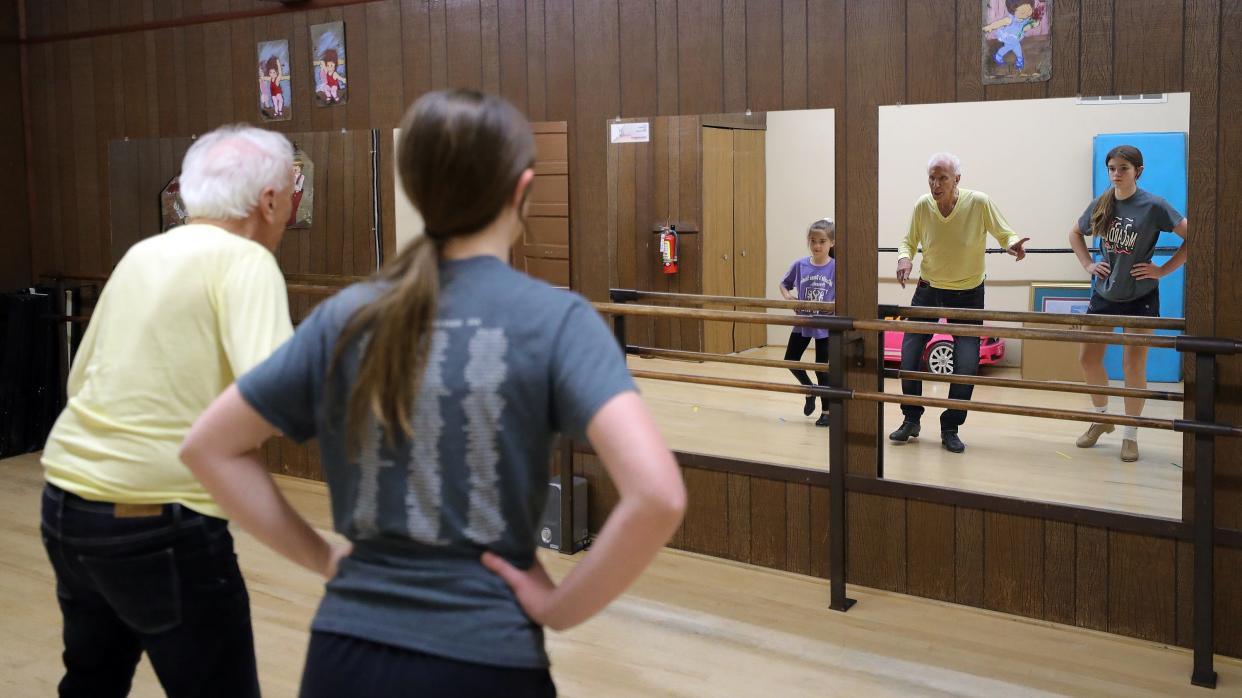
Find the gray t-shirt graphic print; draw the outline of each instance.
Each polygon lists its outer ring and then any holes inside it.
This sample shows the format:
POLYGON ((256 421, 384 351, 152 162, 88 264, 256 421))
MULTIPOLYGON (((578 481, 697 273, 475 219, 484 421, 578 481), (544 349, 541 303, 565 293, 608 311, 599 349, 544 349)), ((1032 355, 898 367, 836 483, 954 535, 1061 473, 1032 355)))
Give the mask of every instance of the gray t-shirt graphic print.
POLYGON ((329 381, 327 374, 338 336, 352 314, 382 292, 374 282, 353 286, 321 304, 272 357, 237 382, 246 401, 290 438, 301 441, 317 436, 336 529, 355 543, 355 550, 331 582, 312 627, 470 662, 513 667, 546 667, 541 630, 523 614, 507 586, 478 563, 481 550, 493 550, 523 568, 533 561, 535 530, 546 499, 550 445, 557 430, 581 439, 592 416, 612 397, 634 387, 617 344, 595 310, 577 295, 555 289, 515 271, 494 257, 479 257, 441 264, 441 293, 424 372, 412 415, 413 437, 391 443, 373 423, 361 437, 357 459, 348 457, 344 431, 345 406, 367 336, 344 348, 341 364, 329 381))
POLYGON ((1104 261, 1110 265, 1110 275, 1106 280, 1092 279, 1096 293, 1111 301, 1122 302, 1139 299, 1157 289, 1159 281, 1150 279, 1138 280, 1130 276, 1134 264, 1151 262, 1161 231, 1171 231, 1183 219, 1182 215, 1164 199, 1140 188, 1129 198, 1116 201, 1114 215, 1111 221, 1102 221, 1100 230, 1092 231, 1090 225, 1096 202, 1091 202, 1078 221, 1079 230, 1085 236, 1098 238, 1104 261))

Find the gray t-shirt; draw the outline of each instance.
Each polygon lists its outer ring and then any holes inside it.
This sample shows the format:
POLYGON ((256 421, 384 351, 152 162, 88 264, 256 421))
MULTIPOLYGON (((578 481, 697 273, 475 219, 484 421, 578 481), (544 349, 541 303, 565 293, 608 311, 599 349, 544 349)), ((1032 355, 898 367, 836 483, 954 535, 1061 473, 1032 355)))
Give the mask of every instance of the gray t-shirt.
POLYGON ((1110 268, 1110 275, 1106 280, 1093 279, 1095 292, 1109 300, 1122 302, 1140 299, 1158 288, 1158 281, 1152 279, 1136 280, 1130 275, 1133 264, 1150 262, 1161 231, 1171 231, 1184 217, 1164 199, 1140 188, 1129 198, 1116 201, 1113 220, 1100 222, 1102 230, 1092 231, 1090 225, 1096 202, 1092 201, 1079 219, 1078 226, 1083 235, 1099 237, 1099 245, 1110 268))
POLYGON ((359 458, 348 458, 345 439, 345 408, 366 334, 345 348, 340 366, 329 381, 327 375, 338 336, 352 314, 383 292, 377 283, 357 284, 322 303, 280 350, 237 382, 243 396, 264 418, 297 442, 317 436, 336 529, 356 546, 327 587, 312 628, 479 664, 527 668, 547 667, 542 630, 524 614, 507 584, 481 566, 480 553, 490 549, 523 569, 533 563, 536 531, 548 489, 550 448, 555 431, 583 439, 588 422, 610 397, 635 388, 619 348, 595 310, 578 295, 555 289, 518 272, 492 256, 441 263, 441 292, 426 368, 412 414, 414 437, 390 449, 374 422, 360 442, 359 458))

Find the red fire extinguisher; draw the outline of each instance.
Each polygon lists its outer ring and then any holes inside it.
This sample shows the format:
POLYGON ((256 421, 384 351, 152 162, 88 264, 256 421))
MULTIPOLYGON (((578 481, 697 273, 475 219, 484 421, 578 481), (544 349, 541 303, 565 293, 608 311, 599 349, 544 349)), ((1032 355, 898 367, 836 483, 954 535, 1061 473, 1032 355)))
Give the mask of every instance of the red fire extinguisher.
POLYGON ((665 274, 675 274, 678 270, 678 234, 674 225, 661 227, 659 234, 659 251, 662 269, 665 274))

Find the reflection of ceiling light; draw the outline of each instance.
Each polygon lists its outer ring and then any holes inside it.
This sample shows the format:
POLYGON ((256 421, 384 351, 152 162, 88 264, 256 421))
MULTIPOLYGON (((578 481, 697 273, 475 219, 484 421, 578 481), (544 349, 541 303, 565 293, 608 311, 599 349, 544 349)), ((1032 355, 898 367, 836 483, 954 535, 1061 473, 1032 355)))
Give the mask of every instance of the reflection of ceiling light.
POLYGON ((1102 105, 1167 103, 1167 94, 1161 93, 1154 93, 1150 94, 1113 95, 1097 96, 1078 96, 1077 105, 1102 105))

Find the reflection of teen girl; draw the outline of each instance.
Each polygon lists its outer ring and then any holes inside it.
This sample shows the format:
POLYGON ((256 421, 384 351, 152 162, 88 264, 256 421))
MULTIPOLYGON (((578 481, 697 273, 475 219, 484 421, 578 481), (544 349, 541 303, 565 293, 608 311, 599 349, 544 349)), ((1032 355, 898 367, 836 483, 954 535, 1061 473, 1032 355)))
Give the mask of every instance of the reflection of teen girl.
MULTIPOLYGON (((797 300, 835 302, 835 223, 830 219, 820 219, 811 225, 807 233, 807 246, 812 255, 795 260, 778 287, 785 300, 797 300)), ((795 327, 791 333, 784 360, 800 361, 811 340, 815 339, 815 362, 824 364, 828 359, 828 330, 819 328, 795 327)), ((821 396, 821 414, 815 424, 824 427, 828 426, 828 409, 827 398, 821 396)), ((790 369, 794 376, 802 385, 812 385, 806 371, 790 369)), ((815 410, 815 396, 806 396, 803 413, 808 416, 815 410)), ((816 378, 819 385, 827 385, 827 372, 816 371, 816 378)), ((805 315, 825 314, 820 311, 800 311, 796 314, 805 315)))
MULTIPOLYGON (((1185 239, 1188 221, 1164 199, 1137 187, 1137 181, 1143 170, 1143 156, 1134 146, 1123 145, 1109 150, 1105 161, 1113 186, 1089 205, 1069 234, 1069 241, 1084 269, 1092 276, 1093 285, 1088 314, 1159 317, 1159 279, 1175 271, 1186 262, 1187 252, 1184 245, 1163 265, 1152 264, 1153 253, 1161 231, 1171 231, 1185 239), (1094 262, 1085 242, 1085 236, 1098 237, 1103 258, 1094 262)), ((1145 388, 1147 347, 1132 345, 1123 347, 1123 369, 1126 387, 1145 388)), ((1103 365, 1106 345, 1085 342, 1080 353, 1087 384, 1108 385, 1107 373, 1103 365)), ((1138 460, 1137 427, 1125 426, 1120 458, 1128 462, 1138 460)), ((1094 423, 1076 442, 1077 447, 1092 447, 1104 433, 1114 432, 1114 425, 1094 423)), ((1141 416, 1145 400, 1126 397, 1124 401, 1126 415, 1141 416)), ((1108 412, 1108 396, 1092 395, 1093 408, 1100 413, 1108 412)), ((1148 333, 1152 330, 1129 329, 1129 332, 1148 333)))

